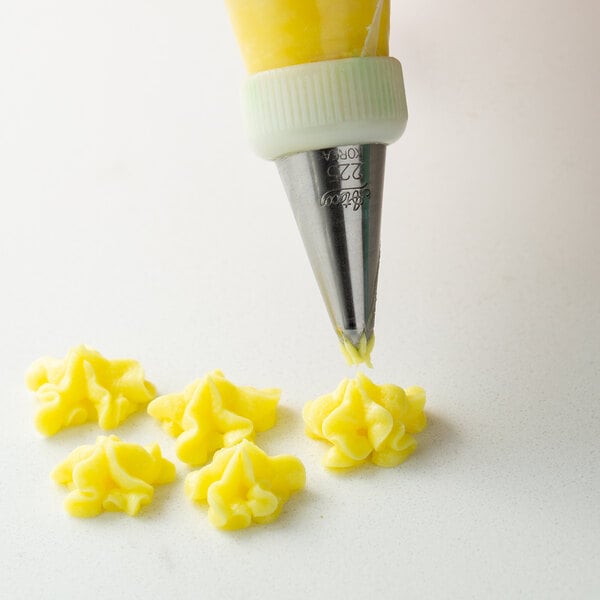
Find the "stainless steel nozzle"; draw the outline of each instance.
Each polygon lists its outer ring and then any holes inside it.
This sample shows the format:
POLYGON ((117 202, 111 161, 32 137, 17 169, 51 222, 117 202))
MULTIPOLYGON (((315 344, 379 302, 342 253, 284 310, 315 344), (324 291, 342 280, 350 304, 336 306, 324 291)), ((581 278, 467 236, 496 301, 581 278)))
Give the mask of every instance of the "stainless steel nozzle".
POLYGON ((347 145, 298 153, 279 158, 276 162, 310 261, 333 325, 342 342, 349 341, 358 349, 364 336, 367 342, 373 337, 380 249, 380 231, 386 146, 382 144, 347 145))

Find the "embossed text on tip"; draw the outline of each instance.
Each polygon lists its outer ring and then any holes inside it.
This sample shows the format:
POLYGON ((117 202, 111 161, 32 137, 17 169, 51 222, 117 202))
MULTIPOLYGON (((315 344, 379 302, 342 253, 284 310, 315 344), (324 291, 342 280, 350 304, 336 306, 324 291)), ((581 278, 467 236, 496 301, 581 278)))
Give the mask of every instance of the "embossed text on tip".
POLYGON ((371 194, 370 188, 366 184, 360 187, 330 190, 326 191, 320 198, 320 203, 322 207, 328 207, 341 206, 345 208, 352 207, 353 212, 359 210, 363 205, 365 200, 369 198, 371 194))

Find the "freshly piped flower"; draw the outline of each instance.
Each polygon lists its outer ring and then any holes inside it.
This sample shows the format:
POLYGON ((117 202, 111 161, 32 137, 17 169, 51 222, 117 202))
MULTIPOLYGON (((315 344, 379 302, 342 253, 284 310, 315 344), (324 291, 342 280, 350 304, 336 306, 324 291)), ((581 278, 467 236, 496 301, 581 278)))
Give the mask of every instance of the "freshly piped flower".
POLYGON ((280 396, 280 389, 257 389, 245 386, 237 386, 226 379, 221 371, 214 371, 203 378, 196 380, 188 385, 183 392, 158 397, 148 405, 148 413, 162 423, 164 428, 170 435, 177 437, 176 452, 179 459, 191 465, 201 465, 207 463, 215 451, 225 447, 230 447, 245 439, 253 440, 256 433, 271 428, 276 422, 276 409, 280 396))
POLYGON ((390 467, 402 463, 415 450, 416 442, 412 435, 423 430, 426 425, 426 416, 424 412, 425 394, 424 389, 414 386, 405 390, 393 384, 376 385, 361 372, 355 379, 342 381, 333 393, 327 394, 307 403, 302 411, 307 434, 313 438, 325 440, 332 445, 323 460, 325 466, 333 468, 345 468, 357 466, 370 458, 376 465, 390 467))
POLYGON ((113 429, 125 420, 128 416, 147 404, 156 394, 154 386, 144 378, 144 371, 139 362, 132 360, 109 360, 96 351, 84 345, 80 345, 70 350, 64 359, 42 358, 34 362, 28 370, 26 377, 26 385, 34 391, 41 404, 35 420, 38 430, 45 435, 52 435, 66 427, 96 420, 102 429, 113 429))
POLYGON ((65 501, 65 508, 74 517, 94 517, 105 511, 123 511, 132 516, 137 514, 142 506, 150 503, 153 497, 155 485, 171 482, 175 477, 175 466, 163 457, 158 443, 145 448, 138 445, 124 442, 115 436, 99 436, 95 445, 79 446, 52 473, 52 477, 57 483, 65 485, 71 490, 65 501))
POLYGON ((215 454, 211 463, 203 468, 188 475, 185 482, 185 493, 192 501, 209 503, 208 518, 215 527, 226 529, 239 529, 248 527, 252 523, 268 523, 277 518, 284 504, 292 493, 302 489, 305 484, 305 470, 300 460, 293 456, 285 455, 270 457, 251 441, 245 440, 232 447, 222 449, 215 454))

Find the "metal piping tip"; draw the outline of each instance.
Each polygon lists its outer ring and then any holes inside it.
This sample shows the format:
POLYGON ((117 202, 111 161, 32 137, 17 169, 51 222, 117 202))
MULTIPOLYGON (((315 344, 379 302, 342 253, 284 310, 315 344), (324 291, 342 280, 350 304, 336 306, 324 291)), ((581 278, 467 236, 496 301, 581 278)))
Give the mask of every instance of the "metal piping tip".
POLYGON ((371 367, 370 353, 374 343, 374 325, 380 250, 380 231, 386 146, 381 144, 347 145, 293 154, 279 158, 276 162, 319 287, 348 364, 364 363, 371 367))

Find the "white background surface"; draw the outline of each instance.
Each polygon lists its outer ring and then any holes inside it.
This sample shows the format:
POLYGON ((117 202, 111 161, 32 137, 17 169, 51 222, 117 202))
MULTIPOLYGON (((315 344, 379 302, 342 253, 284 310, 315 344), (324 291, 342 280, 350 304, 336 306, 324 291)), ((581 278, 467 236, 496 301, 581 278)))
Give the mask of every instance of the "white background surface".
MULTIPOLYGON (((146 0, 6 0, 0 4, 0 520, 0 597, 18 598, 600 598, 600 421, 600 272, 598 3, 594 1, 394 1, 391 48, 404 64, 410 115, 406 136, 389 151, 373 379, 427 388, 430 423, 413 458, 395 470, 366 468, 341 477, 326 472, 318 465, 325 448, 303 436, 300 411, 304 402, 331 389, 347 374, 274 167, 251 156, 243 137, 237 92, 245 73, 221 2, 146 0), (137 520, 116 513, 89 520, 70 519, 61 508, 65 493, 49 481, 49 472, 74 446, 92 441, 101 431, 91 424, 44 439, 33 429, 35 402, 22 383, 26 366, 39 355, 61 355, 81 341, 112 357, 137 357, 161 392, 175 391, 209 370, 221 367, 234 382, 283 388, 280 424, 257 440, 271 453, 296 453, 307 465, 308 489, 291 500, 277 523, 236 533, 217 532, 181 492, 186 468, 178 462, 178 482, 158 489, 154 502, 137 520)), ((156 439, 173 459, 174 442, 142 413, 116 431, 124 439, 146 443, 156 439)))

